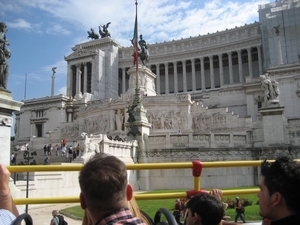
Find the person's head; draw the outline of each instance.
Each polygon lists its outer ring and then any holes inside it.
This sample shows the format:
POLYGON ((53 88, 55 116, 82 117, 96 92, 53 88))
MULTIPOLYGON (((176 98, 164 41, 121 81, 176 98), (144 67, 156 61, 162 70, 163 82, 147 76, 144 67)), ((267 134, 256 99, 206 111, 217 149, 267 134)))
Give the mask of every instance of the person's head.
POLYGON ((235 198, 237 202, 239 201, 239 197, 238 196, 235 198))
POLYGON ((103 153, 100 153, 95 155, 85 164, 80 172, 79 178, 79 182, 81 190, 80 199, 81 207, 84 209, 88 209, 93 219, 93 214, 98 215, 102 213, 107 213, 127 206, 127 195, 132 193, 132 189, 129 189, 131 193, 127 193, 128 188, 127 187, 127 172, 126 165, 120 160, 114 156, 103 153))
POLYGON ((218 225, 222 219, 224 214, 223 206, 221 201, 220 201, 214 196, 208 194, 202 193, 191 198, 186 204, 188 216, 187 217, 187 225, 218 225))
POLYGON ((54 217, 58 215, 59 215, 59 214, 58 210, 53 210, 52 213, 53 218, 54 217))
POLYGON ((261 165, 261 169, 260 190, 258 194, 259 199, 260 211, 260 215, 273 221, 286 217, 293 214, 300 213, 299 200, 300 202, 300 165, 295 161, 286 156, 282 156, 277 158, 275 162, 270 163, 265 160, 261 165))

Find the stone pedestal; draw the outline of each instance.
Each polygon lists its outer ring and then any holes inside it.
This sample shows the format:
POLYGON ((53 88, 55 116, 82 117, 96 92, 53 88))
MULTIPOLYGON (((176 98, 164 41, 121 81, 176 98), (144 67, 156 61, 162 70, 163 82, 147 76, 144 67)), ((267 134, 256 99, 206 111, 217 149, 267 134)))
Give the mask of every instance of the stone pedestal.
MULTIPOLYGON (((150 69, 140 64, 138 66, 138 82, 140 90, 140 94, 143 96, 156 96, 155 86, 155 82, 154 81, 156 77, 156 76, 150 69)), ((127 72, 129 76, 129 87, 126 93, 122 94, 122 97, 135 94, 136 84, 136 68, 137 67, 133 66, 127 72)))
POLYGON ((261 113, 262 117, 263 126, 264 142, 266 146, 269 145, 281 145, 285 144, 284 135, 284 119, 283 115, 284 111, 284 107, 282 106, 279 106, 275 107, 270 107, 262 108, 258 111, 261 113))
POLYGON ((0 155, 0 163, 7 165, 10 165, 10 146, 11 128, 13 124, 12 112, 15 111, 19 111, 21 106, 24 103, 15 101, 12 99, 11 92, 4 89, 0 88, 0 150, 1 148, 0 155))
MULTIPOLYGON (((12 99, 11 92, 6 90, 2 88, 0 88, 0 150, 0 163, 6 165, 6 166, 10 165, 10 157, 11 129, 13 123, 12 112, 15 111, 20 111, 20 107, 24 103, 15 101, 12 99)), ((13 197, 14 198, 18 198, 22 197, 21 195, 21 191, 18 189, 16 187, 13 183, 13 179, 10 179, 10 191, 13 197)), ((24 212, 24 205, 21 205, 17 207, 20 214, 24 212)))
MULTIPOLYGON (((141 96, 139 88, 135 88, 135 97, 132 106, 128 106, 129 119, 125 125, 129 131, 127 135, 129 140, 136 140, 138 145, 133 158, 139 163, 148 163, 146 154, 148 147, 148 137, 150 133, 151 124, 148 121, 146 116, 147 110, 143 106, 141 99, 141 96)), ((150 185, 149 180, 149 170, 142 170, 144 171, 139 171, 139 175, 136 176, 140 178, 138 182, 139 184, 139 188, 143 190, 149 190, 150 185)))

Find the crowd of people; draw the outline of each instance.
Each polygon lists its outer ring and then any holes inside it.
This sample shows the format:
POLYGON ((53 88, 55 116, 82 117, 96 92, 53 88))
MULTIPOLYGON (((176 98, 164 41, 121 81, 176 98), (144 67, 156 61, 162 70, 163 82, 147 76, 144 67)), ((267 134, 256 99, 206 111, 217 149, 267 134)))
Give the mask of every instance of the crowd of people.
POLYGON ((66 145, 66 144, 65 140, 62 140, 61 144, 56 144, 53 148, 52 144, 44 145, 43 149, 45 158, 44 159, 44 164, 50 164, 50 156, 57 156, 66 157, 66 162, 71 162, 80 156, 80 152, 81 148, 79 144, 74 149, 72 145, 66 145))
MULTIPOLYGON (((80 198, 80 204, 85 213, 83 225, 126 224, 152 224, 153 221, 140 211, 133 199, 133 189, 128 183, 126 166, 123 161, 114 156, 102 153, 93 156, 83 167, 79 174, 80 198)), ((261 166, 260 190, 258 194, 259 202, 259 214, 267 221, 274 225, 295 225, 300 223, 300 209, 299 205, 300 199, 300 164, 288 157, 282 156, 277 158, 274 162, 264 161, 261 166)), ((180 200, 177 199, 174 211, 179 210, 179 215, 184 213, 184 223, 188 225, 222 225, 237 224, 230 222, 224 221, 224 203, 222 203, 222 190, 214 189, 208 193, 200 193, 195 195, 183 203, 185 207, 182 208, 180 200)), ((9 181, 10 173, 4 165, 0 165, 0 224, 9 224, 19 215, 17 211, 9 191, 9 181)), ((57 225, 57 219, 53 220, 57 215, 54 211, 51 225, 57 225)))
POLYGON ((110 140, 125 142, 127 141, 127 137, 123 138, 117 135, 115 137, 109 136, 106 137, 110 140))

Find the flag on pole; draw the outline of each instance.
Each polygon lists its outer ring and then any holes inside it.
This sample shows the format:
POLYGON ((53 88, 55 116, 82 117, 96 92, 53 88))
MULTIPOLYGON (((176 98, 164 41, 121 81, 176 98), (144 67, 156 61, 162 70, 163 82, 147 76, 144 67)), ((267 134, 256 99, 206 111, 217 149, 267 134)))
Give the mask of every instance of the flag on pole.
POLYGON ((138 37, 137 32, 138 34, 137 18, 137 11, 136 13, 135 21, 134 30, 133 39, 132 41, 134 45, 134 59, 133 64, 136 65, 134 64, 138 63, 138 37))

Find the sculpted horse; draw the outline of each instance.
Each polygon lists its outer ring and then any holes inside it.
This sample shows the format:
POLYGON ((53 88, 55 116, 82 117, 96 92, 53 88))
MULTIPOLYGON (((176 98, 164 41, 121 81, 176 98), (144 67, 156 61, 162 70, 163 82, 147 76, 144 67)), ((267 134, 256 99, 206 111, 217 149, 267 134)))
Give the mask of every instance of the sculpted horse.
POLYGON ((144 65, 145 67, 146 63, 148 63, 149 52, 148 49, 144 48, 140 48, 142 49, 139 51, 138 50, 138 54, 141 60, 143 65, 144 65))
POLYGON ((101 37, 101 38, 110 37, 111 37, 110 33, 108 31, 108 27, 111 22, 110 22, 105 25, 100 25, 99 28, 99 33, 101 37), (101 28, 102 26, 102 30, 101 28))
POLYGON ((88 35, 88 38, 95 39, 99 39, 99 35, 95 33, 93 28, 91 28, 91 31, 87 31, 88 35))
MULTIPOLYGON (((140 39, 138 43, 137 42, 138 48, 138 55, 144 66, 145 66, 147 62, 148 64, 149 51, 147 47, 147 44, 145 40, 144 40, 142 35, 140 35, 140 39)), ((134 39, 132 39, 131 42, 133 46, 135 46, 134 39)))

